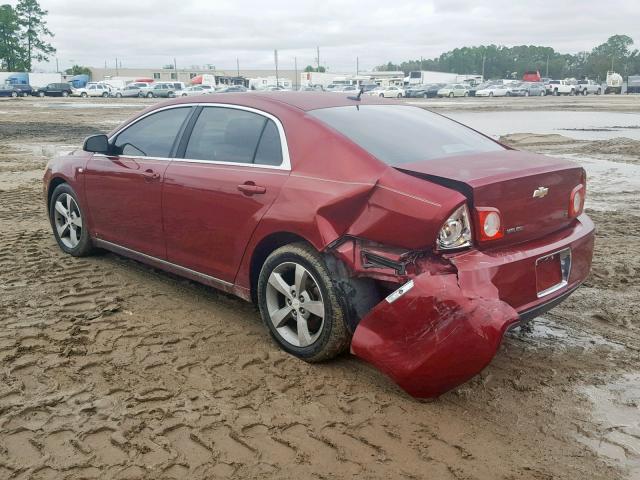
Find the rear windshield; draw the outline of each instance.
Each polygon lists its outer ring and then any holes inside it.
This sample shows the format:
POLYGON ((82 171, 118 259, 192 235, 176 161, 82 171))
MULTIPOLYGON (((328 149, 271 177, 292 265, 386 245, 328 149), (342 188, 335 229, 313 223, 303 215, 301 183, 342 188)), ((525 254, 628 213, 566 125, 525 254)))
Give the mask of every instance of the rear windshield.
POLYGON ((388 165, 395 166, 422 160, 428 160, 450 156, 500 151, 505 149, 495 142, 451 120, 418 107, 395 105, 360 105, 317 109, 308 113, 344 135, 374 156, 388 165))

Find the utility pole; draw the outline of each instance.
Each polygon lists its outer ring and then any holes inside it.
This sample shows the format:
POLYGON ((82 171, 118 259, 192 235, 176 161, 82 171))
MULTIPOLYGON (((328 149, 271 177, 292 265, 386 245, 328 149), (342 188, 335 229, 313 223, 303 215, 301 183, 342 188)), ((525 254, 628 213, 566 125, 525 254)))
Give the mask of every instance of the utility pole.
POLYGON ((239 63, 239 59, 237 56, 236 60, 237 66, 237 76, 239 79, 240 75, 239 63))
POLYGON ((319 73, 320 65, 320 53, 319 46, 317 46, 317 70, 319 73))
POLYGON ((294 56, 294 66, 295 78, 294 89, 297 91, 299 87, 298 86, 299 76, 298 78, 297 63, 297 57, 294 56))
POLYGON ((356 60, 356 76, 360 75, 359 74, 359 58, 357 55, 356 60))
POLYGON ((276 87, 280 86, 279 85, 278 72, 278 53, 277 49, 274 49, 274 58, 275 64, 276 82, 276 87))
POLYGON ((118 60, 117 56, 115 60, 116 70, 116 77, 119 76, 118 60))
POLYGON ((485 79, 485 65, 486 55, 487 54, 483 53, 482 62, 482 80, 484 83, 485 79))
POLYGON ((173 60, 175 76, 175 80, 177 81, 178 80, 178 76, 177 65, 176 59, 174 56, 173 60))
POLYGON ((59 67, 58 59, 56 56, 56 73, 59 73, 60 72, 59 67))
POLYGON ((546 66, 546 72, 545 77, 549 78, 549 55, 547 55, 546 66))

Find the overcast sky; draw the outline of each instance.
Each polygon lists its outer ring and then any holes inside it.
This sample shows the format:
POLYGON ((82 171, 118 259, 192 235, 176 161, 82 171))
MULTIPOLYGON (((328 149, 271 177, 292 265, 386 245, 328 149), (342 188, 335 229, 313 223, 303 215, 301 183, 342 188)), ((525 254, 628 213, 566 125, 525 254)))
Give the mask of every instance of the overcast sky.
POLYGON ((592 48, 614 34, 635 35, 636 47, 640 45, 640 0, 563 0, 528 2, 517 0, 435 0, 431 1, 325 0, 320 1, 242 0, 229 1, 219 0, 40 0, 41 6, 49 11, 48 23, 55 36, 52 42, 56 48, 61 70, 75 63, 92 66, 114 66, 116 56, 124 67, 159 67, 177 60, 178 68, 212 63, 219 69, 235 69, 237 56, 242 68, 273 68, 273 48, 279 49, 280 68, 292 68, 296 56, 299 68, 315 62, 315 46, 320 45, 321 63, 334 71, 347 72, 355 69, 356 57, 360 59, 360 70, 368 69, 385 62, 436 56, 455 47, 495 43, 505 45, 533 44, 551 46, 558 51, 572 53, 592 48))

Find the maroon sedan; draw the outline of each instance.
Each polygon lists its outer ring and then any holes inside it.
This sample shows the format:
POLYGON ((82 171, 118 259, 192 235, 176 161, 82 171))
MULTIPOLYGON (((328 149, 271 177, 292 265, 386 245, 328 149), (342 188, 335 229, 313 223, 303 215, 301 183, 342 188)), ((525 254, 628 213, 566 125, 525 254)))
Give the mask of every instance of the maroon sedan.
POLYGON ((306 92, 249 94, 179 99, 152 106, 109 134, 88 137, 82 150, 51 160, 46 170, 44 185, 53 232, 61 249, 74 256, 88 255, 98 246, 223 290, 256 303, 273 338, 286 351, 309 362, 330 359, 347 349, 385 372, 410 394, 422 397, 437 396, 474 376, 493 359, 506 329, 536 316, 565 299, 588 276, 594 243, 594 225, 584 213, 585 171, 573 162, 512 150, 466 127, 423 109, 377 100, 306 92))

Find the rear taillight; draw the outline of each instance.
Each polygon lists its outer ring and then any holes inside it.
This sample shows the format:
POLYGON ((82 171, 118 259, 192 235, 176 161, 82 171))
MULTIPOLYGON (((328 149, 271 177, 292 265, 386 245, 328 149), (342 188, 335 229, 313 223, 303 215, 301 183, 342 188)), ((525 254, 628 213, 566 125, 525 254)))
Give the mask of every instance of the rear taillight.
POLYGON ((436 246, 438 250, 452 250, 471 246, 472 240, 471 228, 467 206, 464 204, 455 210, 442 226, 439 233, 436 246))
POLYGON ((569 202, 568 215, 570 219, 576 217, 582 213, 584 206, 585 196, 586 190, 584 185, 580 184, 573 189, 570 196, 569 202))
POLYGON ((498 209, 490 207, 477 207, 476 209, 478 221, 479 239, 481 241, 486 241, 495 240, 503 237, 504 233, 501 216, 498 209))

